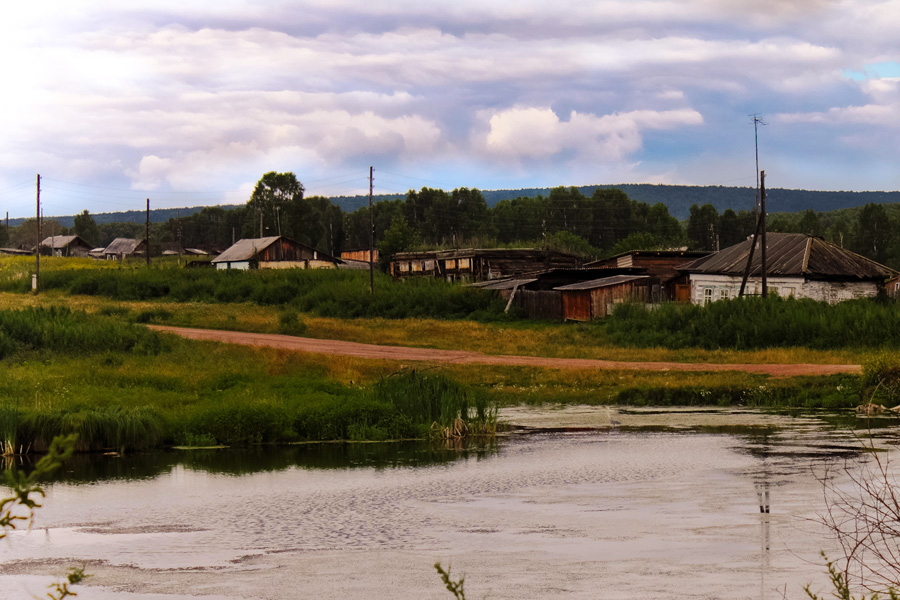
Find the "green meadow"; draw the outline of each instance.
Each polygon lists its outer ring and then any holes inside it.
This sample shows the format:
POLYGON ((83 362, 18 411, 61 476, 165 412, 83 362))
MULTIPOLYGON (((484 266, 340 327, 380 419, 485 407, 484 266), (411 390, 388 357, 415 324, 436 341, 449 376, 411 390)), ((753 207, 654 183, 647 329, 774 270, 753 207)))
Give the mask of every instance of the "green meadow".
POLYGON ((374 296, 368 292, 367 272, 225 272, 177 268, 173 260, 153 266, 49 258, 42 261, 42 292, 29 294, 31 259, 12 258, 0 261, 0 434, 5 452, 43 451, 55 434, 79 433, 79 450, 127 451, 167 447, 455 437, 496 434, 498 406, 555 403, 658 405, 740 405, 779 408, 848 408, 873 398, 888 404, 897 396, 898 305, 865 301, 845 303, 836 307, 778 299, 715 303, 712 307, 664 306, 654 311, 624 305, 606 323, 568 324, 528 321, 504 312, 498 299, 469 288, 430 280, 398 283, 379 276, 374 296), (277 333, 393 345, 475 350, 487 353, 622 360, 733 363, 801 362, 867 364, 864 377, 846 375, 781 379, 735 372, 705 373, 569 370, 463 365, 433 366, 308 354, 189 341, 147 330, 146 323, 277 333))

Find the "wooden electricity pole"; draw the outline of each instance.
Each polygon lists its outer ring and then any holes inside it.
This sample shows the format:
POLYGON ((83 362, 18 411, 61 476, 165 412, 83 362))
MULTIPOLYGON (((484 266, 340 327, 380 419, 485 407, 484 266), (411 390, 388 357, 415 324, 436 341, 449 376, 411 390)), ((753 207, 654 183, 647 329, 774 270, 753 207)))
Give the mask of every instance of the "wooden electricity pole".
POLYGON ((145 252, 146 256, 146 263, 149 268, 151 262, 150 257, 150 201, 148 197, 146 200, 146 248, 145 252))
POLYGON ((369 254, 370 270, 370 294, 374 294, 374 244, 375 230, 373 204, 373 166, 370 166, 369 181, 369 202, 370 224, 369 254))
POLYGON ((751 243, 747 261, 739 292, 739 298, 744 296, 746 284, 752 267, 752 263, 757 243, 761 240, 762 295, 767 297, 767 278, 766 271, 767 267, 766 254, 766 243, 765 230, 766 220, 764 180, 765 176, 764 171, 760 171, 760 178, 761 183, 758 195, 759 201, 759 212, 755 230, 751 238, 751 243))
POLYGON ((40 218, 41 214, 40 199, 40 181, 41 177, 37 173, 36 186, 36 236, 37 240, 35 255, 36 253, 36 267, 34 277, 32 284, 33 292, 37 294, 39 287, 40 257, 41 229, 41 222, 40 218))
POLYGON ((766 209, 765 200, 766 196, 765 187, 765 172, 760 170, 760 211, 761 245, 762 287, 762 294, 763 298, 767 298, 767 270, 766 237, 766 209))

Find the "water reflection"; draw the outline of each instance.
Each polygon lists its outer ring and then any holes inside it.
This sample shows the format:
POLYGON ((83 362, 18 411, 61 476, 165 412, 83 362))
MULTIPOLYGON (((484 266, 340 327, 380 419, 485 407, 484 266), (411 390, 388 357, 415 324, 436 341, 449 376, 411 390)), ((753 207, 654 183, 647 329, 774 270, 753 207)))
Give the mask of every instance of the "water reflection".
MULTIPOLYGON (((51 480, 75 484, 105 481, 151 479, 170 472, 176 467, 215 474, 239 476, 257 473, 283 471, 291 468, 312 469, 387 469, 409 467, 422 467, 471 459, 480 460, 496 455, 499 451, 497 439, 474 439, 443 442, 409 441, 372 443, 327 443, 211 449, 174 450, 162 452, 117 455, 75 454, 51 480)), ((18 467, 28 469, 32 468, 34 457, 25 457, 19 461, 18 467)))

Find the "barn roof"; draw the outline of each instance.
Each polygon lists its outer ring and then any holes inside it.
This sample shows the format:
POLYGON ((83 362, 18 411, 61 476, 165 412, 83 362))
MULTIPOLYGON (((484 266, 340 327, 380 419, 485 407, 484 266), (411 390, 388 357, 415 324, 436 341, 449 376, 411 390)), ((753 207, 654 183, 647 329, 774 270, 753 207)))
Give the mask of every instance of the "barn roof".
POLYGON ((46 238, 41 242, 41 246, 47 247, 51 247, 54 249, 63 249, 76 240, 78 240, 87 248, 87 244, 76 235, 70 235, 68 236, 51 236, 46 238))
POLYGON ((122 254, 126 255, 134 253, 140 244, 144 243, 144 239, 140 240, 128 238, 115 238, 104 250, 104 254, 122 254))
POLYGON ((575 290, 585 290, 596 289, 644 279, 650 279, 645 275, 615 275, 608 277, 570 284, 554 288, 554 290, 564 291, 575 290))
MULTIPOLYGON (((892 269, 817 237, 804 234, 767 233, 767 276, 799 276, 817 279, 842 279, 883 280, 895 273, 892 269)), ((752 242, 751 238, 716 253, 682 265, 679 269, 692 273, 732 275, 743 275, 752 242)), ((762 272, 760 242, 757 243, 749 276, 760 276, 762 272)))

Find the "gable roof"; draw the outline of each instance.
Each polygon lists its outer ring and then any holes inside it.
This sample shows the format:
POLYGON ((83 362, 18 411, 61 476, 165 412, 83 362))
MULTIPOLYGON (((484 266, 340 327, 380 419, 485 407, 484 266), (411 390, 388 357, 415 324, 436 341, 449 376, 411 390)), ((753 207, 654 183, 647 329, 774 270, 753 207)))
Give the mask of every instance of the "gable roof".
POLYGON ((255 257, 258 253, 267 248, 280 238, 277 236, 271 236, 260 238, 246 238, 238 241, 212 260, 213 263, 230 262, 237 262, 248 261, 255 257))
POLYGON ((318 260, 329 261, 339 264, 343 261, 334 257, 324 252, 320 252, 314 248, 295 241, 283 236, 272 236, 260 238, 247 238, 238 241, 215 258, 211 262, 215 263, 236 262, 248 261, 254 258, 261 252, 280 240, 292 245, 306 249, 315 254, 318 260))
POLYGON ((104 254, 122 254, 126 255, 134 253, 140 245, 144 243, 143 239, 140 240, 128 238, 115 238, 104 250, 104 254))
POLYGON ((78 235, 70 235, 68 236, 51 236, 46 238, 41 242, 41 246, 46 247, 51 247, 54 249, 62 249, 77 240, 85 247, 89 247, 87 243, 82 240, 78 235))
MULTIPOLYGON (((892 269, 817 237, 804 234, 767 233, 767 276, 794 276, 815 279, 840 279, 883 280, 895 273, 892 269)), ((678 269, 692 273, 731 275, 743 275, 752 242, 751 238, 713 254, 682 265, 678 269)), ((760 244, 758 240, 751 265, 750 276, 761 276, 762 270, 760 244)))

